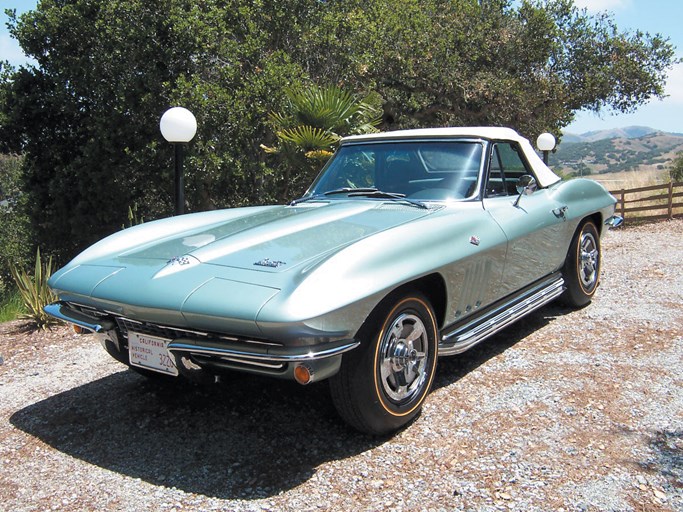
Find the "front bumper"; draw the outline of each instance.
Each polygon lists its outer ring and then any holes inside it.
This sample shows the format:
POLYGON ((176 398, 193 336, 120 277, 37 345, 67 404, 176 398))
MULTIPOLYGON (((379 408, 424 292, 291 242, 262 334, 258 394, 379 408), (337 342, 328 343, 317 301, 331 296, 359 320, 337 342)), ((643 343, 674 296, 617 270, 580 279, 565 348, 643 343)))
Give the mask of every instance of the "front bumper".
POLYGON ((303 364, 312 376, 311 381, 324 379, 339 371, 342 354, 357 347, 361 343, 354 339, 288 347, 274 341, 254 340, 240 338, 218 333, 203 332, 174 327, 142 322, 118 316, 112 313, 62 301, 44 307, 45 312, 58 319, 78 326, 97 335, 105 348, 115 359, 128 364, 128 330, 159 337, 169 341, 167 348, 181 374, 191 376, 199 371, 218 373, 227 370, 235 370, 284 378, 294 378, 294 369, 303 364))

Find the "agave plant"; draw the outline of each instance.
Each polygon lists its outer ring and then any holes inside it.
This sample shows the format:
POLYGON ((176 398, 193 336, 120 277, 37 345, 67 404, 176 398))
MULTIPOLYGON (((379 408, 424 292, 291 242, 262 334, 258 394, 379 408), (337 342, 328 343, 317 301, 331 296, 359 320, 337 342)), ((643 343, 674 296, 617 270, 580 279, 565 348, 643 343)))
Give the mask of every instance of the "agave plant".
POLYGON ((24 269, 17 268, 15 265, 10 265, 10 270, 25 307, 28 313, 21 317, 35 321, 36 326, 42 329, 46 329, 57 322, 54 318, 46 314, 43 310, 44 306, 56 300, 56 297, 47 284, 47 282, 53 271, 52 266, 52 260, 51 256, 45 264, 41 261, 40 249, 37 249, 34 273, 31 277, 24 269))

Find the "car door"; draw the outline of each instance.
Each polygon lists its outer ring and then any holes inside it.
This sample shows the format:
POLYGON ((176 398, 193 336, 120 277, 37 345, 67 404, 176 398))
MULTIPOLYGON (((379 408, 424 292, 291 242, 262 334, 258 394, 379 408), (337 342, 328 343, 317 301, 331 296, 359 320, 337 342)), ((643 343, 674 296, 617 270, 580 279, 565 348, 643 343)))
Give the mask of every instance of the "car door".
POLYGON ((507 249, 500 291, 501 296, 508 295, 557 270, 561 267, 566 255, 569 225, 565 217, 566 205, 561 204, 554 199, 550 190, 542 188, 520 198, 517 189, 518 179, 525 175, 535 176, 531 167, 523 156, 523 152, 515 142, 499 141, 491 145, 488 162, 483 201, 484 208, 502 229, 507 238, 507 249))

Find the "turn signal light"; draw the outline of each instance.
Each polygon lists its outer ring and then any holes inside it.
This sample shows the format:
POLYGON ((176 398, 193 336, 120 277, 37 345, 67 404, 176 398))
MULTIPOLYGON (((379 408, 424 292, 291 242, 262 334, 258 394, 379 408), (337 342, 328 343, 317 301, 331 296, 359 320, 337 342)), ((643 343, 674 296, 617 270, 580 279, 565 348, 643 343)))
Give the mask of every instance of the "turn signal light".
POLYGON ((77 334, 83 334, 87 331, 84 328, 78 325, 74 324, 72 324, 73 331, 77 334))
POLYGON ((313 381, 313 374, 311 369, 304 365, 297 365, 294 369, 294 377, 297 382, 302 385, 306 385, 313 381))

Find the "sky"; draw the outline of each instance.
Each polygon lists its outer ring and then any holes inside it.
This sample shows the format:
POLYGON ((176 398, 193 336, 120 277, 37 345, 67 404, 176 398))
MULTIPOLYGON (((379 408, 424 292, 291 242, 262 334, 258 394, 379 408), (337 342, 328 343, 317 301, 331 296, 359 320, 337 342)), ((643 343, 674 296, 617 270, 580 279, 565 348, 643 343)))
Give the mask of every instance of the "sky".
MULTIPOLYGON (((591 113, 579 113, 573 123, 566 128, 565 132, 580 134, 591 131, 638 125, 645 126, 664 131, 683 133, 683 63, 675 65, 669 73, 666 88, 667 97, 663 100, 654 99, 631 114, 613 114, 607 111, 599 116, 591 113)), ((683 1, 679 0, 575 0, 575 4, 592 12, 607 11, 611 13, 620 31, 634 31, 639 30, 653 34, 658 33, 668 38, 675 47, 677 57, 683 59, 683 29, 681 25, 683 18, 683 1)), ((17 43, 9 36, 6 25, 7 19, 3 11, 8 8, 16 9, 18 14, 34 8, 38 0, 0 0, 0 60, 6 60, 15 65, 26 64, 26 59, 17 43)))

